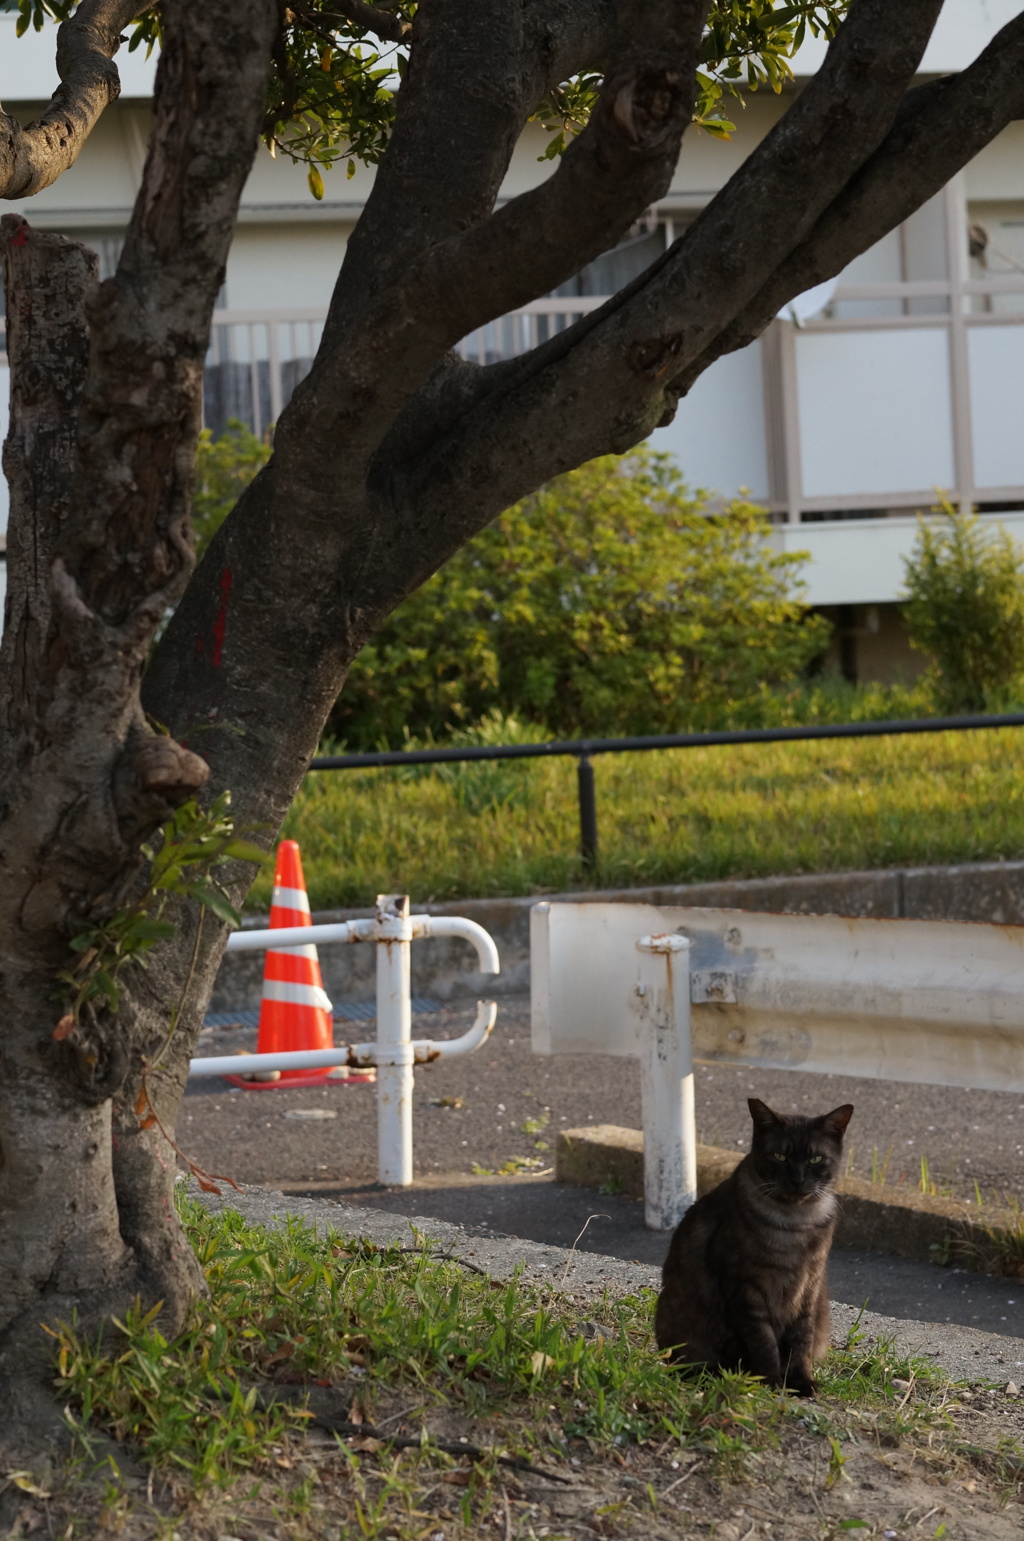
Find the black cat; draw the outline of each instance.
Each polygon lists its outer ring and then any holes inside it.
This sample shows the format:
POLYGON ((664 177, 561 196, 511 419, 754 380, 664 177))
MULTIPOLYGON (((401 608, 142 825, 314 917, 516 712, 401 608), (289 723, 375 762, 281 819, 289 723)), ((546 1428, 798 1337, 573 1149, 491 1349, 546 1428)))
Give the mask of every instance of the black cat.
POLYGON ((823 1357, 829 1344, 829 1307, 825 1267, 835 1226, 836 1202, 832 1189, 839 1174, 844 1133, 854 1110, 849 1103, 817 1118, 777 1114, 757 1098, 747 1100, 753 1121, 752 1147, 729 1178, 690 1207, 674 1234, 664 1266, 655 1324, 658 1347, 670 1350, 673 1362, 716 1370, 744 1370, 805 1396, 814 1396, 813 1363, 823 1357))

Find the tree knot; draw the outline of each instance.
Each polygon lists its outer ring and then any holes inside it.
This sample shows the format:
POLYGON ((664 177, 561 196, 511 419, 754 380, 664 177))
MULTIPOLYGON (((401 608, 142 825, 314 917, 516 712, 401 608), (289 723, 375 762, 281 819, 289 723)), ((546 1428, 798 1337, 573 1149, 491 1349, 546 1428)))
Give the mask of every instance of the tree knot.
POLYGON ((681 332, 664 337, 655 337, 633 344, 629 351, 629 360, 635 371, 652 379, 657 380, 665 376, 672 367, 682 348, 683 340, 681 332))
POLYGON ((614 91, 611 98, 611 117, 634 149, 645 152, 656 150, 682 131, 689 119, 691 110, 689 81, 680 71, 662 67, 649 67, 639 69, 627 77, 614 91))
POLYGON ((114 798, 122 833, 147 832, 167 819, 175 808, 199 790, 209 778, 209 768, 202 758, 165 735, 148 734, 130 742, 120 756, 114 771, 114 798))

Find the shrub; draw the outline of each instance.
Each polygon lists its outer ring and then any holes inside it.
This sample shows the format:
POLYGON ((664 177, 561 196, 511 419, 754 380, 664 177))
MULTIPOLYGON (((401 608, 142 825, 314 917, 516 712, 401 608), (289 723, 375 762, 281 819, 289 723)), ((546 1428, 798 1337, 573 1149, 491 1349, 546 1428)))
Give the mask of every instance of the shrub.
POLYGON ((196 540, 196 556, 201 559, 214 534, 233 507, 244 489, 271 456, 271 445, 259 438, 242 422, 232 419, 223 435, 215 440, 208 428, 200 434, 196 464, 196 488, 193 504, 192 519, 196 540))
POLYGON ((1003 709, 1019 694, 1024 667, 1024 554, 1004 529, 986 530, 977 516, 964 514, 943 500, 937 521, 921 519, 912 557, 905 561, 908 597, 903 609, 912 645, 932 658, 931 683, 940 707, 952 713, 1003 709))
POLYGON ((603 457, 553 481, 514 507, 455 556, 397 611, 357 657, 329 729, 355 747, 401 742, 403 735, 440 734, 494 712, 543 723, 555 734, 640 734, 709 725, 762 698, 765 687, 794 680, 827 641, 827 623, 800 604, 796 571, 803 558, 774 552, 767 541, 767 517, 750 503, 738 500, 721 513, 709 513, 704 495, 690 496, 669 458, 642 448, 624 457, 603 457))

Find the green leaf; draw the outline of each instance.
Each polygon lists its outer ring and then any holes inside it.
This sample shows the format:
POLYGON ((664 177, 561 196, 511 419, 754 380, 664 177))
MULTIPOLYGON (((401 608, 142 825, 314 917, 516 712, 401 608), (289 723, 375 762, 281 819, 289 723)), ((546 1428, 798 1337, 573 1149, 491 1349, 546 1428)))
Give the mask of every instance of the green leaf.
POLYGON ((307 178, 310 191, 313 197, 318 201, 322 200, 324 196, 324 185, 321 173, 316 165, 311 165, 308 171, 307 178))
POLYGON ((98 939, 98 932, 94 929, 89 931, 81 933, 70 940, 68 945, 74 952, 83 952, 95 945, 98 939))
POLYGON ((211 886, 199 883, 188 885, 185 892, 208 908, 220 919, 235 928, 241 926, 241 916, 221 891, 211 886))
POLYGON ((221 859, 239 860, 257 863, 262 866, 271 860, 271 854, 253 843, 240 839, 233 839, 224 846, 221 859))
POLYGON ((102 993, 113 1011, 117 1011, 120 998, 120 990, 115 980, 107 969, 99 968, 93 976, 90 983, 93 988, 91 994, 102 993))
POLYGON ((151 946, 159 941, 168 939, 175 934, 176 928, 172 923, 148 918, 141 916, 132 920, 130 927, 125 935, 134 941, 151 946))

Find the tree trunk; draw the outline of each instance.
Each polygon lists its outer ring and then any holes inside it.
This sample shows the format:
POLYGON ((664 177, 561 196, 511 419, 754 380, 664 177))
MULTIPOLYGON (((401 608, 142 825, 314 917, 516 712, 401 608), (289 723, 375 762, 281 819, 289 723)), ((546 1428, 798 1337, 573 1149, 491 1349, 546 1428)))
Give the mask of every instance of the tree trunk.
POLYGON ((147 722, 138 694, 155 631, 186 584, 194 562, 187 533, 209 327, 243 186, 256 146, 269 59, 278 23, 276 0, 238 7, 226 0, 167 0, 153 133, 144 181, 116 277, 98 285, 95 255, 72 241, 32 230, 18 215, 0 220, 7 298, 12 417, 3 460, 10 485, 7 616, 0 657, 0 1383, 19 1387, 0 1403, 0 1451, 30 1450, 60 1431, 46 1367, 53 1343, 40 1328, 74 1317, 90 1334, 135 1298, 163 1303, 162 1329, 176 1332, 203 1281, 172 1206, 175 1157, 159 1126, 171 1131, 218 948, 198 957, 195 915, 182 905, 178 933, 148 974, 135 964, 119 1010, 97 998, 69 1015, 70 990, 58 978, 76 958, 68 943, 105 924, 138 893, 144 868, 143 842, 208 779, 205 761, 147 722), (135 1107, 143 1080, 159 1123, 140 1120, 135 1107))

